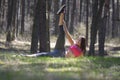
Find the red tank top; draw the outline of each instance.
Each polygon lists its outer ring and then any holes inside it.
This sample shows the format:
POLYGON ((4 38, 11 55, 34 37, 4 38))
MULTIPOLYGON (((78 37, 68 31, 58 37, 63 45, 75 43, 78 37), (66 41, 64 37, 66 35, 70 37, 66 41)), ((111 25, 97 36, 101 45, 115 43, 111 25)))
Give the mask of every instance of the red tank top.
POLYGON ((83 55, 82 50, 76 45, 72 45, 72 47, 71 45, 69 49, 71 50, 75 57, 79 57, 79 56, 83 55))

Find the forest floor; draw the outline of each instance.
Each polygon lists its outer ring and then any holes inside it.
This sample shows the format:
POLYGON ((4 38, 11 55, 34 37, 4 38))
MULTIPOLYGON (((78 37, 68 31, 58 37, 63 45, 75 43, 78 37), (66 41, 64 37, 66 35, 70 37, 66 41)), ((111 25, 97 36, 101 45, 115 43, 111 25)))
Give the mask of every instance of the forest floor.
MULTIPOLYGON (((27 41, 16 40, 11 43, 9 47, 6 47, 6 44, 5 39, 0 39, 0 51, 4 52, 8 52, 13 51, 19 54, 20 53, 30 53, 30 43, 31 42, 27 41)), ((120 44, 119 40, 115 40, 117 41, 113 40, 115 41, 105 43, 105 55, 106 53, 108 57, 109 56, 120 57, 120 44)), ((54 48, 56 40, 54 37, 53 40, 51 40, 50 44, 51 50, 54 48)), ((96 42, 95 47, 95 53, 97 56, 98 52, 98 45, 96 42)), ((65 43, 66 48, 66 50, 69 45, 68 41, 66 41, 66 45, 65 43)), ((89 47, 87 47, 87 53, 89 51, 89 47)))
MULTIPOLYGON (((18 55, 22 53, 30 53, 30 42, 24 41, 20 41, 16 40, 11 43, 10 47, 6 47, 5 40, 0 39, 0 80, 120 80, 120 58, 120 45, 119 43, 115 44, 111 43, 107 43, 105 44, 105 48, 106 52, 108 55, 104 57, 97 57, 99 56, 93 57, 82 57, 74 59, 72 58, 55 58, 45 57, 29 58, 21 56, 18 55)), ((54 45, 55 41, 53 40, 51 43, 51 48, 53 48, 55 44, 54 45)), ((98 49, 96 43, 96 54, 98 49)), ((68 43, 65 45, 69 45, 68 43)), ((88 51, 88 48, 87 49, 88 51)))

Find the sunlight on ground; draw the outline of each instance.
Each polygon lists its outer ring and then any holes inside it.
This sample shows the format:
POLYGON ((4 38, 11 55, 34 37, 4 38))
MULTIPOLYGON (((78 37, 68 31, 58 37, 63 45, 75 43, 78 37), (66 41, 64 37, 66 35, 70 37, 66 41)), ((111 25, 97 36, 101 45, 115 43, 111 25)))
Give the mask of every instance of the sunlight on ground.
POLYGON ((83 70, 77 67, 66 67, 68 68, 64 67, 66 68, 63 67, 61 68, 56 68, 58 69, 52 68, 46 68, 45 71, 52 72, 63 72, 70 71, 75 72, 83 70))
POLYGON ((116 57, 120 57, 120 51, 111 51, 109 55, 110 56, 116 57))

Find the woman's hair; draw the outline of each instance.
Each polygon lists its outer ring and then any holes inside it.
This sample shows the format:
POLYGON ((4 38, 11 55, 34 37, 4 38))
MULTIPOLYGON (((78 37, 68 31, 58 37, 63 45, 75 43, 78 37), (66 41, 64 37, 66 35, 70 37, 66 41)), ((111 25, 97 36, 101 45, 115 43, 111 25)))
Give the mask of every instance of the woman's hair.
POLYGON ((85 37, 80 37, 81 39, 81 45, 80 43, 81 46, 80 47, 83 52, 86 50, 86 41, 85 37))

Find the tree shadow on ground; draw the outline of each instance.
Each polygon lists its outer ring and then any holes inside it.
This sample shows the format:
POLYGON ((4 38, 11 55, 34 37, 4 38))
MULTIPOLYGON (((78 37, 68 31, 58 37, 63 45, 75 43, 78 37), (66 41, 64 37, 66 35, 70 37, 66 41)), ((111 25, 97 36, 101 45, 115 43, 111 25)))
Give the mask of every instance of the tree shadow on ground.
POLYGON ((15 52, 13 53, 18 53, 22 52, 25 53, 29 53, 29 50, 18 49, 14 48, 10 48, 4 49, 5 48, 0 48, 0 52, 6 53, 15 52))
MULTIPOLYGON (((22 43, 18 42, 18 44, 16 41, 16 44, 13 44, 9 47, 2 47, 6 45, 5 42, 1 41, 0 42, 0 52, 9 53, 9 52, 22 53, 20 52, 25 53, 30 53, 30 44, 22 43)), ((107 45, 105 45, 105 56, 109 56, 109 53, 116 54, 118 54, 118 51, 120 51, 120 46, 115 45, 117 46, 107 45)), ((99 56, 98 51, 98 49, 95 49, 95 56, 99 56)), ((88 48, 90 47, 87 47, 86 54, 87 56, 89 49, 88 48)), ((65 47, 66 51, 69 47, 67 44, 65 47)), ((96 45, 95 48, 98 48, 98 45, 96 45)), ((51 52, 53 49, 55 48, 51 48, 51 52)), ((13 43, 14 43, 14 42, 13 41, 13 43)))
POLYGON ((113 66, 120 66, 120 62, 119 64, 120 58, 118 57, 93 57, 95 58, 90 60, 96 65, 100 65, 102 68, 106 68, 107 69, 113 66))
POLYGON ((120 51, 120 46, 116 47, 113 47, 109 50, 114 51, 120 51))
MULTIPOLYGON (((120 58, 119 53, 120 55, 120 45, 119 44, 117 45, 112 45, 108 43, 109 44, 105 44, 104 51, 105 49, 104 54, 104 56, 110 56, 116 55, 117 58, 117 54, 120 58)), ((95 56, 99 56, 99 50, 98 46, 100 45, 96 44, 98 45, 95 45, 95 56)), ((88 51, 88 50, 87 49, 87 51, 88 51)), ((116 56, 114 56, 114 57, 115 57, 116 56)))
POLYGON ((28 47, 31 45, 22 44, 18 45, 20 44, 13 45, 12 43, 11 45, 6 47, 6 43, 1 41, 0 42, 0 52, 3 53, 8 53, 12 52, 17 53, 22 53, 20 52, 24 53, 28 53, 31 52, 27 49, 25 48, 28 47))

